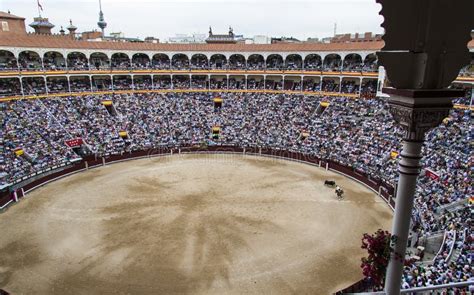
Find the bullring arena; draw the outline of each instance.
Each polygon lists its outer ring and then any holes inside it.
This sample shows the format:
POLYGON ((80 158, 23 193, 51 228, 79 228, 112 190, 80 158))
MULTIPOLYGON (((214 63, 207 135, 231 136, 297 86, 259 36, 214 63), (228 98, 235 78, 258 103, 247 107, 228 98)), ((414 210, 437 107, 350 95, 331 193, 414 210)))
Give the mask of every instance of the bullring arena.
POLYGON ((392 214, 386 203, 365 187, 341 175, 307 164, 261 157, 223 154, 225 155, 179 155, 150 158, 115 164, 79 173, 49 184, 30 193, 25 200, 10 208, 0 216, 2 227, 1 251, 10 255, 0 258, 1 286, 15 294, 64 294, 68 293, 83 294, 135 293, 228 294, 327 294, 341 289, 360 279, 360 262, 363 252, 359 247, 362 233, 389 227, 392 214), (324 179, 332 179, 345 190, 345 200, 336 200, 334 189, 324 186, 324 179))
MULTIPOLYGON (((285 37, 246 35, 230 26, 227 34, 216 34, 178 35, 165 41, 154 37, 132 38, 108 30, 100 0, 98 30, 90 30, 87 18, 79 9, 46 17, 49 0, 38 0, 38 15, 29 26, 36 32, 28 32, 24 17, 0 10, 0 295, 21 294, 344 294, 375 292, 391 295, 426 292, 461 295, 474 292, 472 212, 474 180, 472 141, 474 100, 474 31, 468 27, 473 0, 439 1, 432 5, 425 1, 365 0, 350 9, 354 24, 363 23, 366 6, 372 1, 372 21, 380 13, 376 32, 337 34, 335 25, 333 36, 308 36, 306 41, 285 37)), ((296 15, 274 1, 259 12, 254 4, 240 15, 222 3, 179 2, 179 13, 150 1, 133 1, 133 14, 127 13, 126 32, 134 25, 143 33, 141 2, 150 4, 154 22, 173 24, 162 28, 179 29, 181 12, 208 11, 207 6, 226 6, 221 16, 253 16, 271 31, 297 24, 305 15, 323 22, 315 13, 325 10, 314 0, 297 6, 296 15), (279 25, 260 15, 272 15, 285 20, 279 25), (171 22, 164 22, 159 13, 174 17, 171 22)), ((5 0, 14 13, 31 9, 13 0, 5 0)), ((187 18, 197 30, 203 16, 187 18)), ((324 12, 346 19, 338 8, 324 12)), ((351 1, 320 1, 345 6, 351 1)))

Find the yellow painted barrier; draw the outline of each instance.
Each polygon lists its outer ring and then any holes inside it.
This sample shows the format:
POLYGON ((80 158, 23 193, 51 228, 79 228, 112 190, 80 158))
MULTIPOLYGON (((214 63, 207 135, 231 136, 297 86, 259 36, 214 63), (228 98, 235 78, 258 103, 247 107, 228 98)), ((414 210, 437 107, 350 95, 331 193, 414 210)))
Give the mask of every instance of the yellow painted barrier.
POLYGON ((358 77, 377 78, 378 74, 374 72, 330 72, 314 71, 310 70, 306 71, 302 70, 221 70, 217 69, 213 70, 180 70, 164 69, 160 70, 156 69, 119 70, 96 70, 93 69, 89 70, 51 71, 10 71, 0 72, 0 78, 15 76, 35 76, 39 75, 54 76, 74 75, 78 76, 85 75, 139 75, 150 74, 185 75, 281 75, 314 76, 341 76, 358 77))
MULTIPOLYGON (((60 93, 36 95, 15 96, 0 98, 0 102, 5 102, 26 99, 26 100, 33 99, 41 99, 59 97, 72 97, 96 95, 130 94, 163 93, 236 93, 253 93, 276 94, 297 94, 311 96, 341 97, 357 99, 363 99, 356 94, 352 94, 333 92, 329 92, 317 91, 319 92, 303 91, 277 90, 256 90, 248 89, 250 90, 232 89, 178 89, 158 89, 153 90, 127 90, 107 91, 85 92, 60 93)), ((469 109, 469 106, 465 105, 455 104, 454 109, 469 109)), ((470 108, 474 112, 474 106, 470 108)))
POLYGON ((289 90, 255 90, 229 89, 231 90, 223 89, 157 89, 153 90, 125 90, 107 91, 85 92, 60 93, 35 95, 15 96, 0 98, 0 102, 5 102, 14 100, 29 99, 40 99, 56 97, 72 97, 94 95, 130 94, 161 93, 237 93, 256 93, 279 94, 298 94, 312 96, 342 96, 356 99, 359 98, 357 94, 344 94, 332 92, 291 91, 289 90))

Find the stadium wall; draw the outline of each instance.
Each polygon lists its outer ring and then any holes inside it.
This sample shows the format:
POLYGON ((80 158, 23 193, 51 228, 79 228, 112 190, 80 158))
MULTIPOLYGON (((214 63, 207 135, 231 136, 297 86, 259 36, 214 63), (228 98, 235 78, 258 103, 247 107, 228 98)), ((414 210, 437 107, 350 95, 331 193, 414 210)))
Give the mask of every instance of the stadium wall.
POLYGON ((372 190, 380 196, 390 207, 393 211, 395 204, 394 196, 395 188, 379 179, 375 179, 360 171, 333 161, 319 158, 316 156, 291 151, 258 147, 216 146, 199 147, 195 146, 184 146, 182 147, 166 147, 133 152, 116 155, 107 155, 103 157, 98 157, 92 156, 84 158, 82 161, 74 163, 58 171, 53 172, 43 176, 40 175, 22 182, 20 185, 12 186, 0 192, 0 209, 5 209, 10 205, 25 197, 30 192, 46 184, 64 177, 89 169, 114 163, 143 158, 162 156, 185 153, 195 153, 217 154, 221 153, 236 154, 241 154, 270 157, 283 159, 300 162, 316 166, 342 174, 364 185, 372 190))

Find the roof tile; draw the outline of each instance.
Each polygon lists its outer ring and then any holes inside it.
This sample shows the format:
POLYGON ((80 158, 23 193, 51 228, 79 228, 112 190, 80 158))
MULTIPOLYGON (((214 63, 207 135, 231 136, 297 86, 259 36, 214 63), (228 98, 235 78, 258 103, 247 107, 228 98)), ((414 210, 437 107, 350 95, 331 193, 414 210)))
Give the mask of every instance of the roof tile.
MULTIPOLYGON (((266 44, 182 44, 160 43, 142 43, 120 42, 103 42, 74 40, 58 35, 13 34, 8 34, 0 38, 0 46, 5 47, 19 47, 40 48, 63 49, 84 49, 107 50, 153 51, 165 51, 184 52, 188 51, 203 52, 215 51, 220 52, 257 52, 261 51, 268 52, 288 52, 300 51, 304 52, 331 51, 373 51, 380 50, 383 46, 383 41, 340 43, 288 43, 266 44)), ((474 40, 471 40, 468 45, 469 48, 474 48, 474 40)))

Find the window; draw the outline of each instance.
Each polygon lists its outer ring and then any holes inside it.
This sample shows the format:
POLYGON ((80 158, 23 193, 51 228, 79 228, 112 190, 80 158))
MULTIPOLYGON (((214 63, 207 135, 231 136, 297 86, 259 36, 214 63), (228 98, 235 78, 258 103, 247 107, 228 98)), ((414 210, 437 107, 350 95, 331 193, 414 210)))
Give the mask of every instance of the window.
POLYGON ((8 22, 4 21, 1 22, 2 27, 2 31, 9 31, 9 26, 8 22))

